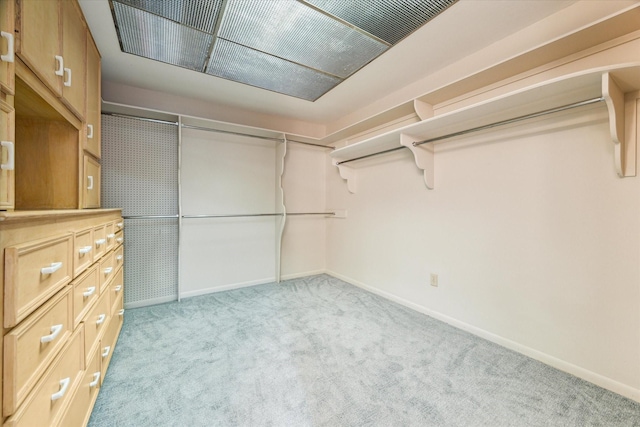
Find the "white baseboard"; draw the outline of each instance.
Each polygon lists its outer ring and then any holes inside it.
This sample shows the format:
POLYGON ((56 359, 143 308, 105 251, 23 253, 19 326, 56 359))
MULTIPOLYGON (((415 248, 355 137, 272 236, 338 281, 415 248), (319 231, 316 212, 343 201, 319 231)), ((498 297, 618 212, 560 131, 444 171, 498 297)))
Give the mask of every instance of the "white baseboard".
POLYGON ((168 296, 162 297, 146 300, 129 303, 125 303, 124 306, 125 310, 127 309, 131 309, 149 306, 161 304, 169 302, 177 301, 177 295, 175 296, 168 296))
POLYGON ((294 279, 311 276, 328 273, 323 269, 319 270, 311 271, 299 273, 295 273, 281 276, 281 280, 289 280, 294 279))
POLYGON ((387 292, 365 284, 351 278, 332 271, 324 271, 329 275, 361 288, 414 310, 427 315, 504 347, 532 358, 560 370, 568 373, 640 403, 640 390, 601 375, 555 357, 500 336, 417 304, 387 292))
POLYGON ((271 283, 275 282, 275 277, 267 278, 244 282, 226 285, 200 289, 186 292, 182 292, 180 296, 181 299, 187 298, 219 292, 236 289, 253 286, 271 283))

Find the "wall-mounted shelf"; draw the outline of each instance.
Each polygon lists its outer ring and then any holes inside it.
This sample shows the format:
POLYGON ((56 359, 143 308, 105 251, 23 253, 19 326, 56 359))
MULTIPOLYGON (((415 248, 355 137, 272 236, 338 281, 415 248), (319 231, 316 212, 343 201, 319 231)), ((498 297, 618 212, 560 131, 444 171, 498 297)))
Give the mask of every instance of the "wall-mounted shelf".
POLYGON ((480 130, 561 110, 603 101, 608 109, 612 140, 615 145, 615 165, 619 176, 635 176, 636 120, 636 111, 640 85, 640 64, 585 71, 525 87, 481 102, 439 115, 436 110, 421 102, 416 106, 423 120, 336 150, 330 154, 343 179, 347 180, 348 189, 352 193, 356 191, 356 171, 352 162, 375 155, 407 147, 413 152, 417 167, 424 171, 425 184, 430 189, 434 188, 434 143, 419 143, 426 140, 454 137, 469 131, 480 130))

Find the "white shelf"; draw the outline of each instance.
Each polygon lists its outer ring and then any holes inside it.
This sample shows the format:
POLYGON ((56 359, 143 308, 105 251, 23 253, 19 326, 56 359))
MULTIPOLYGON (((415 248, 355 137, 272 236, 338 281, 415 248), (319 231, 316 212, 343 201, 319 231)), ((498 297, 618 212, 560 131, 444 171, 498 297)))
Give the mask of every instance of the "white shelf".
MULTIPOLYGON (((603 97, 604 80, 608 74, 613 76, 612 84, 624 103, 624 93, 638 90, 640 86, 640 65, 630 67, 620 67, 592 70, 570 75, 536 84, 462 108, 426 119, 420 122, 409 125, 333 151, 330 155, 343 178, 347 179, 350 191, 355 192, 355 171, 346 164, 340 166, 340 162, 374 154, 404 146, 412 150, 419 168, 425 170, 425 181, 428 188, 433 188, 432 166, 433 158, 433 143, 414 147, 411 142, 439 137, 515 118, 532 114, 591 99, 603 97)), ((613 102, 606 101, 611 121, 624 123, 624 110, 615 112, 613 102)), ((618 168, 620 174, 625 175, 621 164, 618 168)), ((447 143, 445 139, 437 143, 447 143)), ((612 125, 612 139, 616 139, 613 134, 612 125)))

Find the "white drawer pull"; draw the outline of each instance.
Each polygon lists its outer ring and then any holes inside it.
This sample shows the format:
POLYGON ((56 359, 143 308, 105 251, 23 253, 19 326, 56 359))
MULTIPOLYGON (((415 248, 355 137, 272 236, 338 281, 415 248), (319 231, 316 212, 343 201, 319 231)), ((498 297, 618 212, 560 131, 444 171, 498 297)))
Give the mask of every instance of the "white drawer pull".
POLYGON ((40 338, 41 343, 47 343, 53 341, 59 334, 62 330, 63 328, 63 324, 59 324, 51 327, 51 334, 49 335, 44 336, 40 338))
POLYGON ((98 371, 93 374, 93 381, 89 383, 89 387, 92 388, 96 386, 97 386, 101 373, 98 371))
POLYGON ((64 70, 64 64, 63 57, 58 55, 55 55, 55 59, 57 63, 57 68, 55 71, 55 75, 59 76, 63 76, 64 70))
POLYGON ((106 243, 106 239, 99 239, 95 241, 96 246, 100 246, 106 243))
POLYGON ((63 83, 65 87, 71 87, 72 74, 72 70, 69 68, 64 68, 64 72, 66 72, 67 76, 63 83))
POLYGON ((87 190, 93 190, 93 176, 87 176, 88 181, 87 190))
POLYGON ((124 309, 120 309, 118 313, 119 316, 123 316, 124 314, 125 309, 124 311, 124 309))
POLYGON ((123 259, 123 255, 117 255, 116 258, 117 261, 121 261, 123 259))
POLYGON ((0 164, 0 169, 5 170, 15 170, 15 146, 13 142, 9 141, 1 141, 0 144, 3 148, 4 146, 7 150, 7 163, 0 164))
POLYGON ((83 255, 88 253, 91 252, 92 248, 92 246, 83 246, 85 247, 81 247, 78 252, 79 252, 79 254, 83 255))
POLYGON ((121 243, 123 242, 123 238, 122 237, 118 237, 117 239, 116 237, 116 241, 117 243, 121 243))
POLYGON ((120 223, 116 223, 116 225, 119 229, 123 228, 124 224, 123 222, 118 222, 120 223))
POLYGON ((92 139, 93 137, 93 125, 91 124, 87 124, 87 137, 88 139, 92 139))
POLYGON ((60 387, 61 387, 59 391, 51 395, 51 400, 54 401, 59 399, 63 397, 66 392, 70 382, 70 377, 68 377, 60 381, 60 387))
POLYGON ((8 43, 8 47, 7 54, 3 55, 0 55, 0 59, 5 62, 14 62, 14 35, 11 33, 6 32, 2 31, 0 34, 2 38, 6 38, 8 43))
POLYGON ((111 274, 113 270, 113 267, 108 267, 104 269, 104 274, 107 275, 111 274))
POLYGON ((115 234, 112 233, 107 235, 107 239, 110 240, 115 237, 115 234))
POLYGON ((45 267, 40 270, 43 275, 52 274, 54 273, 62 267, 63 263, 61 262, 53 262, 49 267, 45 267))
POLYGON ((100 324, 104 323, 104 322, 106 318, 106 314, 101 314, 98 316, 98 320, 96 321, 96 325, 100 325, 100 324))
POLYGON ((95 292, 96 288, 95 286, 91 286, 93 287, 88 287, 86 291, 83 294, 84 297, 88 297, 92 295, 95 292))
POLYGON ((122 287, 122 285, 119 285, 115 287, 114 290, 117 293, 121 291, 122 287))
POLYGON ((109 354, 110 350, 110 346, 106 346, 103 351, 101 355, 102 355, 103 358, 107 357, 109 354))

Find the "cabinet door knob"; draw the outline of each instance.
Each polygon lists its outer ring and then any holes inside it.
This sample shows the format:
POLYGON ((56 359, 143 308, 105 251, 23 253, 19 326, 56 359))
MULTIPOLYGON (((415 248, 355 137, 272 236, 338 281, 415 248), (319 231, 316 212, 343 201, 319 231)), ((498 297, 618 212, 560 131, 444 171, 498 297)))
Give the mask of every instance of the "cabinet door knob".
POLYGON ((113 269, 113 267, 106 267, 104 270, 104 274, 107 275, 112 273, 113 269))
POLYGON ((87 176, 88 183, 87 188, 87 190, 92 190, 93 188, 94 183, 93 182, 93 176, 87 176))
POLYGON ((59 391, 51 395, 51 400, 54 401, 59 399, 63 397, 66 392, 70 382, 70 377, 68 377, 60 381, 60 387, 61 387, 59 391))
POLYGON ((14 35, 11 33, 6 32, 2 31, 0 34, 3 38, 7 39, 8 45, 8 49, 7 54, 3 55, 0 55, 0 59, 5 62, 14 62, 14 35))
POLYGON ((119 285, 115 287, 114 290, 117 293, 121 291, 122 287, 122 285, 119 285))
POLYGON ((95 286, 91 286, 93 287, 88 287, 86 291, 83 294, 84 297, 88 297, 92 295, 95 292, 96 288, 95 286))
POLYGON ((124 309, 120 309, 118 313, 119 316, 123 316, 124 314, 125 309, 124 311, 124 309))
POLYGON ((57 68, 55 71, 55 75, 59 76, 63 76, 64 70, 64 61, 62 56, 56 55, 55 54, 55 59, 57 63, 57 68))
POLYGON ((84 246, 78 250, 79 254, 83 255, 88 253, 91 252, 92 248, 92 246, 84 246))
POLYGON ((98 320, 96 321, 96 325, 100 325, 100 324, 104 323, 104 322, 106 318, 106 314, 101 314, 98 316, 98 320))
POLYGON ((15 146, 13 142, 9 141, 1 141, 0 144, 1 146, 6 148, 8 153, 7 158, 7 163, 3 163, 0 165, 0 169, 5 170, 15 170, 15 146))
POLYGON ((98 371, 93 374, 93 381, 89 383, 89 387, 93 388, 93 387, 97 386, 101 373, 98 371))
POLYGON ((107 357, 110 351, 110 346, 105 346, 103 351, 101 355, 102 355, 103 358, 107 357))
POLYGON ((88 139, 92 139, 93 137, 93 125, 91 124, 87 124, 87 137, 88 139))
POLYGON ((106 239, 99 239, 95 241, 96 246, 100 246, 106 243, 106 239))
POLYGON ((55 262, 50 265, 51 266, 41 268, 41 274, 45 275, 54 273, 62 267, 63 263, 61 262, 55 262))
POLYGON ((71 87, 72 75, 72 70, 69 68, 64 68, 64 72, 66 73, 67 77, 64 81, 63 83, 65 87, 71 87))
POLYGON ((59 324, 51 327, 51 334, 41 337, 40 341, 41 343, 45 343, 53 341, 59 334, 62 330, 63 328, 63 324, 59 324))

